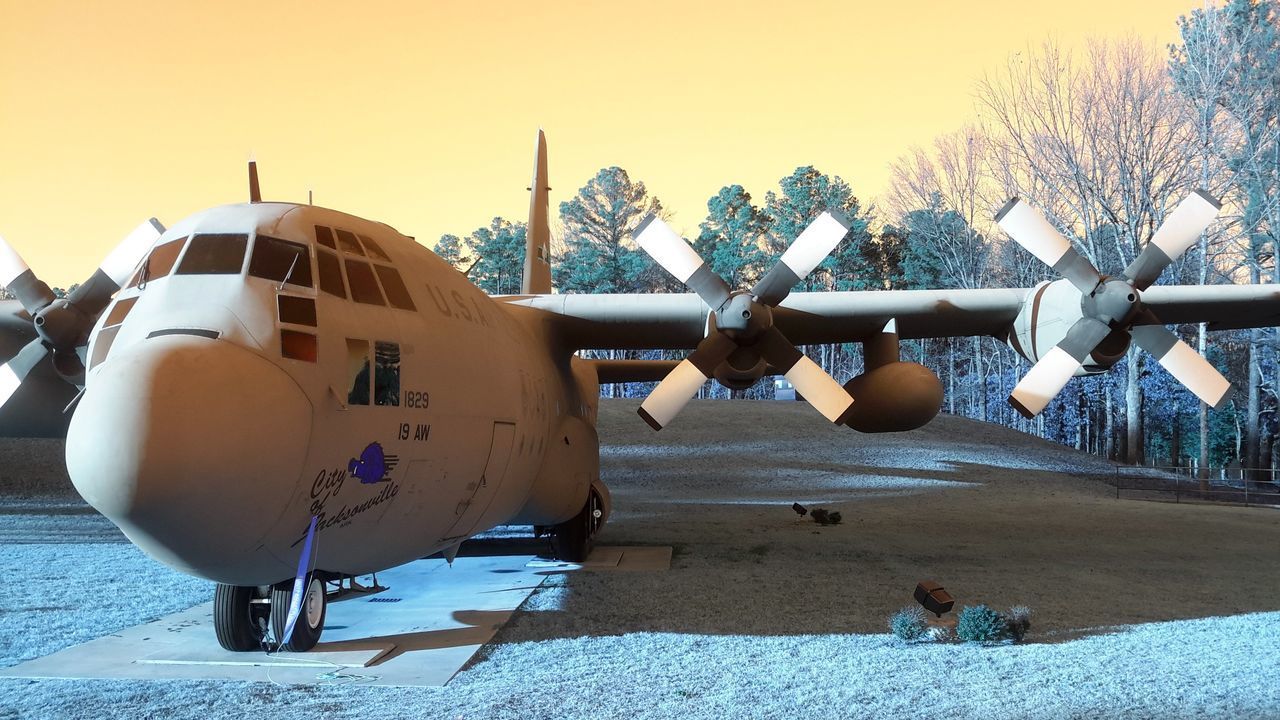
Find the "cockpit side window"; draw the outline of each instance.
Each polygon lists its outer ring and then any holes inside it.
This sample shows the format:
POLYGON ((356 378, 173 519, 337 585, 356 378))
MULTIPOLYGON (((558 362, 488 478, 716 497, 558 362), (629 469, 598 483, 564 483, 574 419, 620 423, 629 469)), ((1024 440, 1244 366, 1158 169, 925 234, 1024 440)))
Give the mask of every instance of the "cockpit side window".
POLYGON ((377 341, 375 345, 374 400, 375 404, 381 406, 398 406, 400 394, 400 347, 398 343, 377 341))
POLYGON ((317 266, 319 287, 324 292, 346 300, 347 294, 339 260, 335 254, 322 249, 317 249, 317 266))
POLYGON ((103 325, 104 328, 121 325, 136 303, 138 298, 136 297, 120 299, 115 302, 110 311, 103 325))
POLYGON ((175 274, 239 274, 242 270, 248 239, 247 234, 198 234, 192 236, 190 243, 175 274))
POLYGON ((355 235, 348 231, 337 228, 336 233, 339 245, 344 252, 355 255, 364 256, 364 253, 355 235))
POLYGON ((263 235, 258 235, 255 240, 253 252, 249 267, 249 275, 267 279, 280 284, 289 284, 312 288, 312 278, 309 248, 305 245, 263 235))
POLYGON ((369 357, 369 341, 349 338, 346 340, 347 352, 347 386, 348 392, 347 401, 348 405, 369 405, 370 396, 371 368, 369 357))
POLYGON ((92 369, 105 360, 124 320, 137 302, 138 296, 116 300, 107 315, 102 328, 97 334, 92 347, 92 354, 89 360, 89 369, 92 369))
POLYGON ((315 301, 309 298, 282 295, 277 297, 280 322, 285 323, 315 327, 317 323, 317 315, 315 301))
POLYGON ((346 272, 350 286, 352 299, 357 302, 374 305, 386 305, 374 274, 372 267, 369 263, 346 258, 345 262, 346 272))
POLYGON ((127 287, 136 287, 152 280, 167 276, 172 269, 187 239, 183 237, 154 247, 144 263, 134 275, 127 287))
POLYGON ((281 329, 281 353, 284 358, 313 363, 317 362, 318 352, 317 338, 314 334, 285 329, 281 329))

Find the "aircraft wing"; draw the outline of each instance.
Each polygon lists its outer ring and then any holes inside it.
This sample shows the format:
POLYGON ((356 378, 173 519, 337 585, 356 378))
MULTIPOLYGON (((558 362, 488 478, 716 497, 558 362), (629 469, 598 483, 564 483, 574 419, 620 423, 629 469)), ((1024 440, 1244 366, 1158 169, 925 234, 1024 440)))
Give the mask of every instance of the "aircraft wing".
POLYGON ((1158 318, 1168 325, 1207 322, 1209 330, 1222 330, 1280 326, 1280 285, 1270 285, 1152 286, 1142 293, 1142 304, 1152 309, 1158 318))
MULTIPOLYGON (((806 292, 791 293, 774 312, 774 324, 795 344, 859 342, 880 331, 891 320, 896 320, 899 337, 906 339, 978 336, 1007 337, 1011 325, 1035 289, 1009 289, 806 292)), ((512 296, 503 300, 554 315, 552 322, 559 340, 566 349, 693 349, 705 337, 709 311, 698 295, 690 294, 563 294, 512 296)), ((1213 286, 1153 286, 1143 293, 1143 304, 1168 325, 1207 322, 1211 330, 1280 326, 1280 285, 1217 285, 1213 286)))

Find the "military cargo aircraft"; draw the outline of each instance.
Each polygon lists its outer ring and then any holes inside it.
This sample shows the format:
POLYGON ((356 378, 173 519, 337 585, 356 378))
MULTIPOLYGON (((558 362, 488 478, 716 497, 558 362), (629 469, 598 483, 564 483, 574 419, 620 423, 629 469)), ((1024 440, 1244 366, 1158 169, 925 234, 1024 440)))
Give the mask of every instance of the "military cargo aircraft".
POLYGON ((708 378, 739 389, 779 374, 828 419, 868 433, 919 428, 938 413, 942 384, 927 367, 899 360, 898 339, 991 334, 1036 363, 1011 398, 1020 411, 1034 415, 1072 376, 1108 370, 1133 338, 1209 404, 1221 404, 1229 387, 1217 372, 1160 324, 1208 322, 1215 329, 1277 324, 1280 294, 1273 286, 1153 287, 1153 281, 1212 221, 1217 202, 1198 193, 1179 206, 1133 265, 1117 278, 1101 275, 1025 202, 1012 201, 998 219, 1012 237, 1065 276, 1027 289, 796 293, 790 292, 845 236, 848 222, 834 212, 821 213, 753 289, 729 288, 661 218, 648 218, 634 232, 637 243, 694 293, 662 295, 571 295, 551 293, 546 144, 538 133, 522 294, 491 298, 429 250, 384 224, 309 204, 261 201, 255 166, 250 165, 250 202, 201 211, 165 230, 153 221, 137 228, 90 279, 67 298, 56 298, 7 244, 0 243, 0 282, 19 298, 2 313, 10 358, 0 370, 0 400, 18 401, 23 384, 63 377, 73 393, 66 462, 77 491, 144 551, 171 567, 215 582, 214 624, 219 643, 229 650, 310 650, 322 634, 327 598, 346 581, 441 551, 451 560, 464 539, 499 525, 531 524, 564 560, 582 561, 610 514, 610 494, 600 479, 596 416, 600 382, 661 381, 639 410, 655 430, 668 425, 708 378), (863 342, 867 371, 842 385, 797 349, 796 345, 863 342), (694 348, 684 361, 586 361, 578 350, 694 348))

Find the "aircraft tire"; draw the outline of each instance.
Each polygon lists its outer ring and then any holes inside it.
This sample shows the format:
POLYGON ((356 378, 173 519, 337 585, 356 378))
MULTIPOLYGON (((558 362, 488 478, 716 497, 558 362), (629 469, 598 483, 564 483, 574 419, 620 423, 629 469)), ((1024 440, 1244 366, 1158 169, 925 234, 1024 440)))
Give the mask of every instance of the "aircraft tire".
POLYGON ((227 650, 238 652, 257 650, 261 648, 261 632, 254 622, 252 601, 255 597, 257 588, 250 586, 234 586, 220 583, 216 585, 214 604, 214 621, 215 633, 220 646, 227 650))
POLYGON ((327 607, 324 582, 312 575, 307 585, 299 617, 294 626, 292 636, 288 638, 282 638, 287 624, 289 608, 293 592, 293 580, 284 581, 273 586, 271 592, 271 625, 274 636, 281 640, 279 650, 290 652, 305 652, 311 650, 318 642, 323 630, 327 607))
POLYGON ((588 498, 581 511, 572 518, 553 527, 551 534, 551 541, 553 553, 556 559, 567 562, 580 563, 585 561, 593 548, 597 525, 597 513, 600 507, 600 499, 594 490, 590 490, 588 498))

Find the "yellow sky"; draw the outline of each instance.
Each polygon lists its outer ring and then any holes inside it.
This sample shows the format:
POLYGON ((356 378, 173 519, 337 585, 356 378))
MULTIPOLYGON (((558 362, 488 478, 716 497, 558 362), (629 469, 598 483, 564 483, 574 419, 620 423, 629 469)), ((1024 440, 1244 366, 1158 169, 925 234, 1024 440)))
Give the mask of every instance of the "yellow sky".
POLYGON ((265 198, 305 202, 308 188, 320 204, 389 223, 429 245, 442 233, 465 234, 495 216, 525 219, 533 135, 540 124, 549 135, 552 211, 601 167, 620 164, 665 202, 677 228, 695 232, 709 197, 725 184, 741 183, 759 200, 797 165, 810 164, 848 179, 860 197, 873 198, 885 188, 888 162, 971 117, 973 82, 1018 51, 1051 35, 1071 46, 1092 35, 1134 32, 1163 44, 1176 38, 1176 17, 1199 4, 1196 0, 821 2, 462 2, 64 1, 0 0, 0 231, 48 282, 64 286, 84 279, 120 236, 151 214, 170 224, 202 208, 247 199, 244 163, 252 152, 259 162, 265 198))

